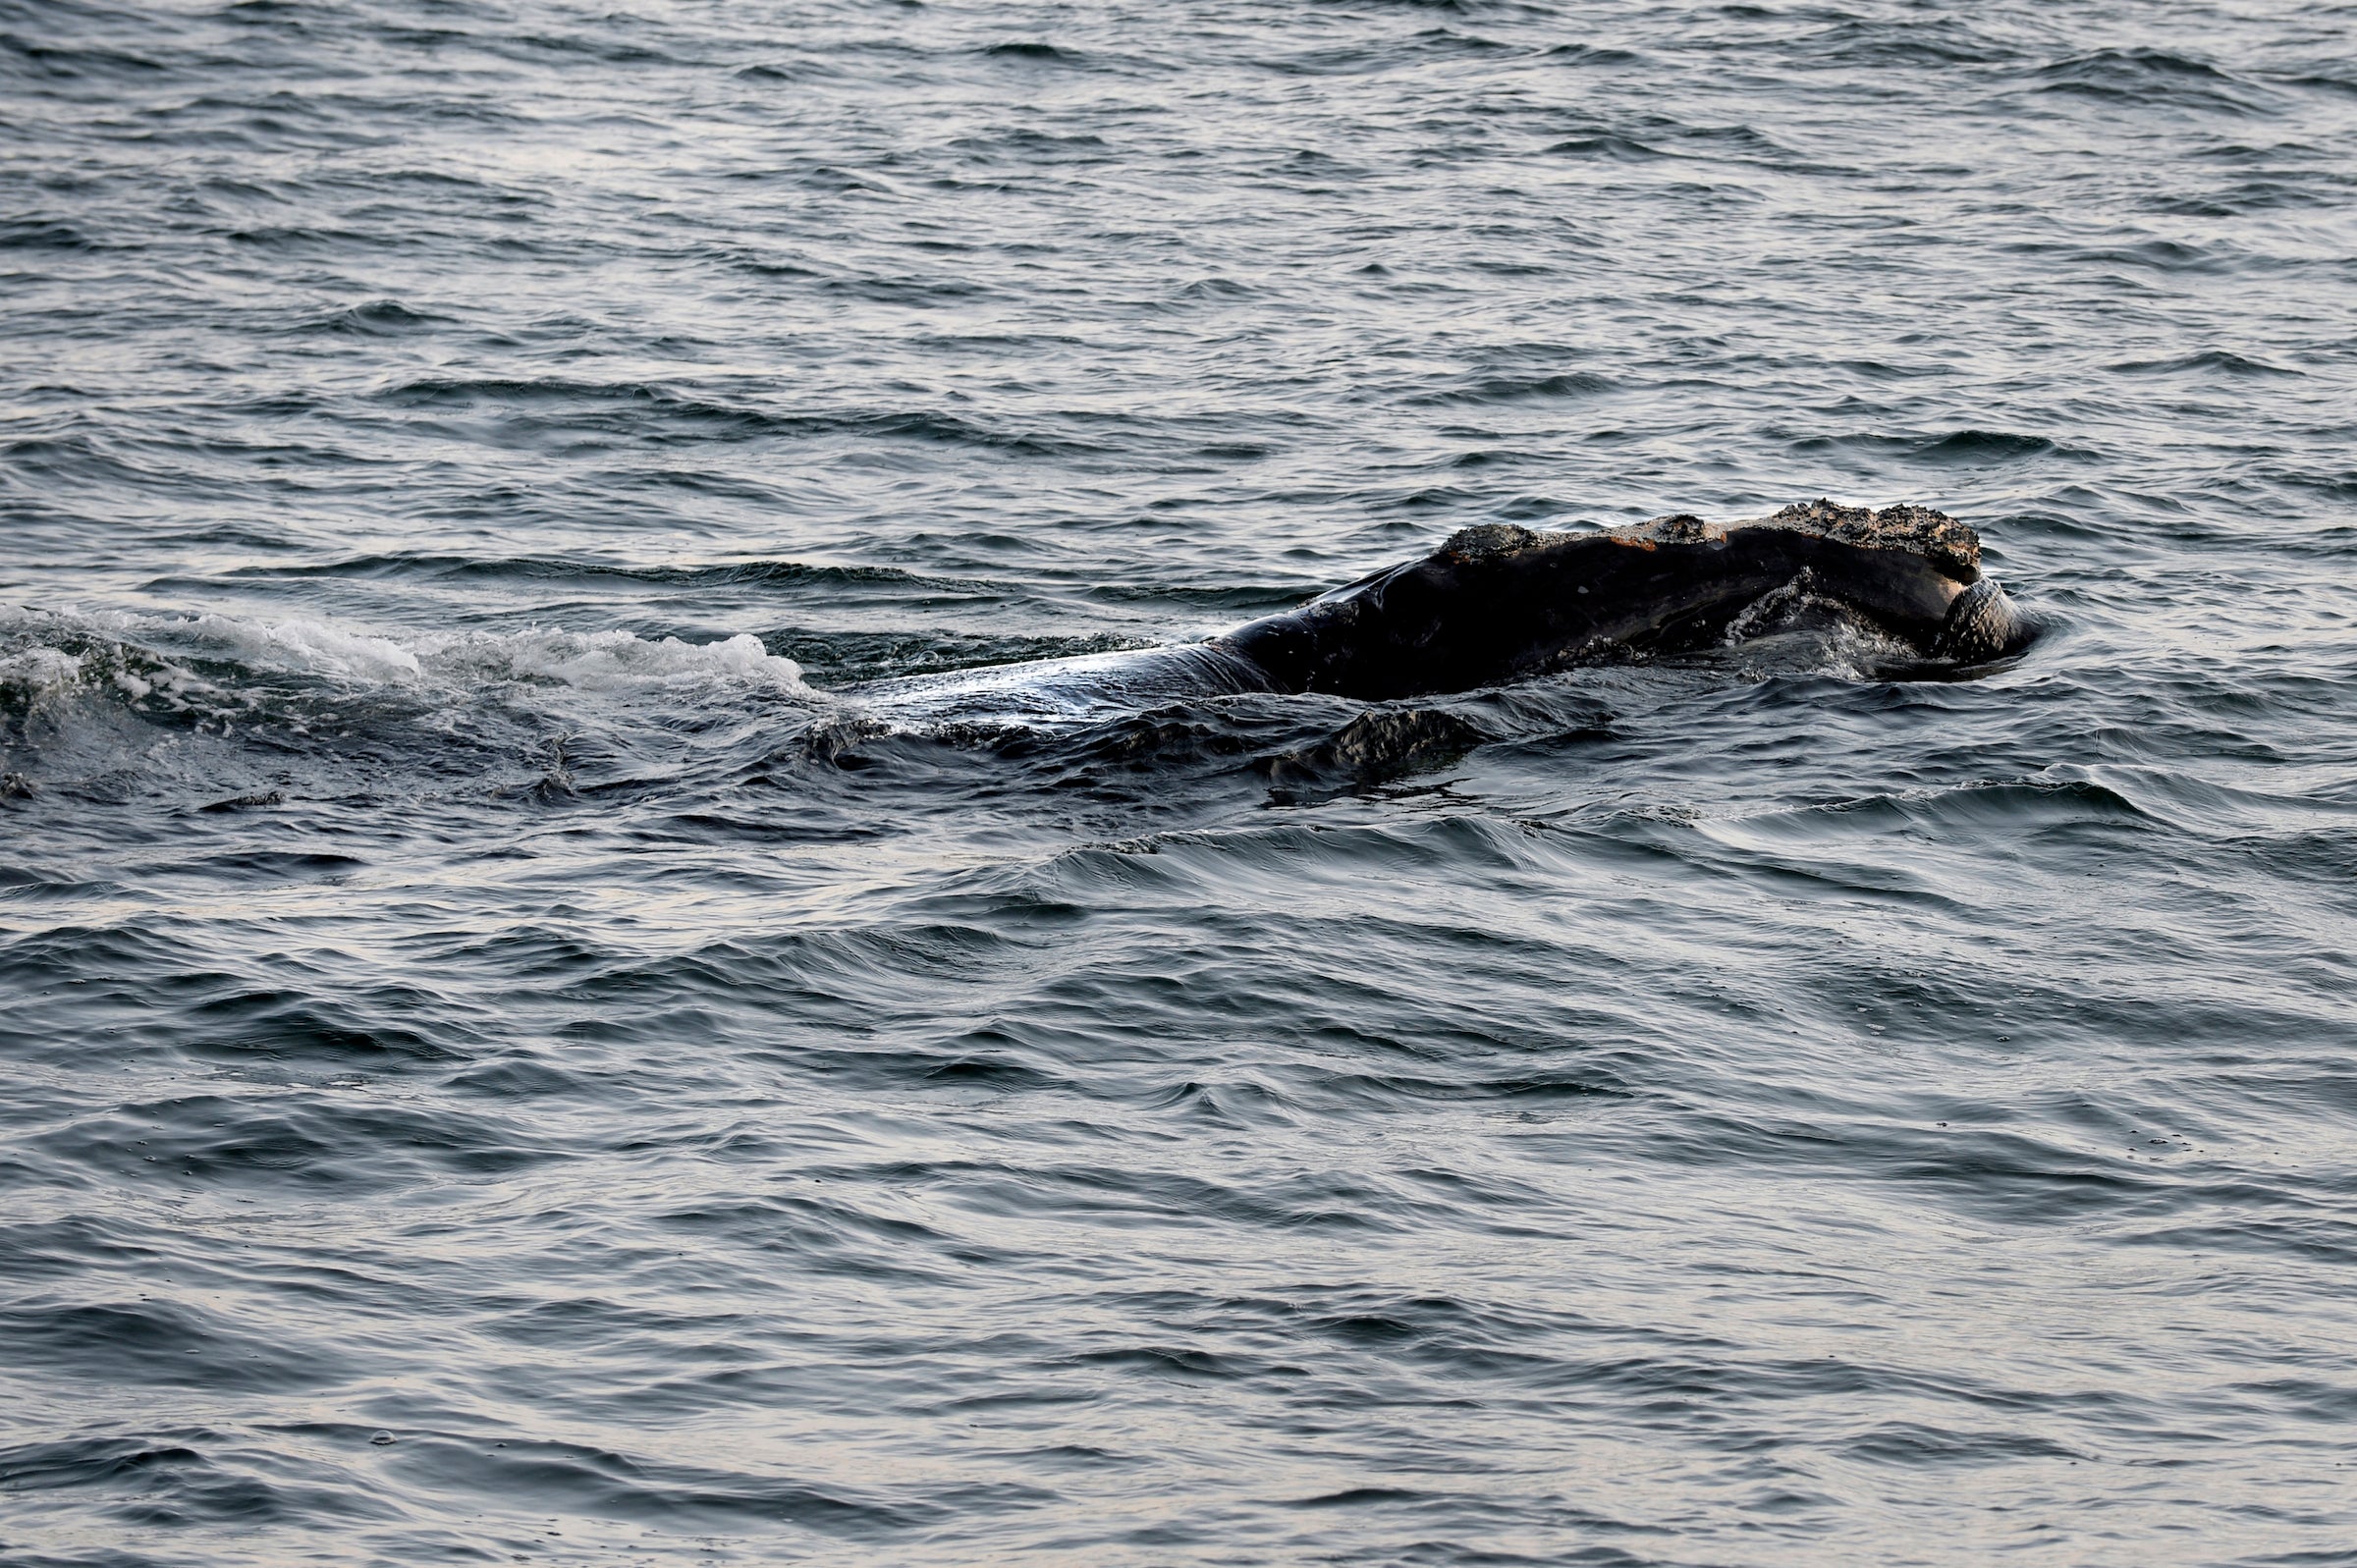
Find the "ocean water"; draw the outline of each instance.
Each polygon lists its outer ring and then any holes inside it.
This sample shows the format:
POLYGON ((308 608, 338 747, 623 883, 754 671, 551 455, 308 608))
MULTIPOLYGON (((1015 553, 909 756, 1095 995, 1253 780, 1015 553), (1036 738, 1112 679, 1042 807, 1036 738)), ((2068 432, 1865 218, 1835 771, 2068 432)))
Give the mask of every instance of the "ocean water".
POLYGON ((365 1563, 2357 1564, 2357 8, 2345 4, 1086 4, 0 0, 0 1559, 12 1565, 365 1563), (1330 697, 1198 699, 1048 723, 927 723, 868 681, 1197 639, 1491 521, 1590 528, 1675 511, 1743 517, 1815 496, 1937 505, 1971 522, 2042 639, 1984 679, 1892 681, 1840 624, 1426 703, 1447 742, 1372 768, 1332 742, 1366 710, 1330 697))

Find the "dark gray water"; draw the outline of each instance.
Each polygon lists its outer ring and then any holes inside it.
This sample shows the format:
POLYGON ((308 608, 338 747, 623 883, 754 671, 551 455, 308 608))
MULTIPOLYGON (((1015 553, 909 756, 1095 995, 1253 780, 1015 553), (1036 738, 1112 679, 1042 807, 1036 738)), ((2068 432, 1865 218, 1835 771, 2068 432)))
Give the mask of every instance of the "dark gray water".
POLYGON ((443 1562, 2327 1564, 2357 1551, 2357 9, 2346 5, 797 4, 0 2, 0 1557, 13 1565, 443 1562), (1816 495, 1939 505, 1973 523, 2044 640, 1985 680, 1890 682, 1839 626, 1438 702, 1469 739, 1372 773, 1319 750, 1362 710, 1331 698, 1210 699, 1047 727, 881 724, 862 680, 1197 638, 1492 520, 1588 527, 1673 510, 1745 516, 1816 495))

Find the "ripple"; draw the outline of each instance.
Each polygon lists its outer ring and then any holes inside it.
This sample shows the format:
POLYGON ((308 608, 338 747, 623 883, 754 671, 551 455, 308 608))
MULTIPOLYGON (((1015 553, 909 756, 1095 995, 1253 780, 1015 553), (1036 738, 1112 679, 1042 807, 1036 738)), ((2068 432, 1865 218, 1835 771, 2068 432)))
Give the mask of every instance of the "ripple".
POLYGON ((2351 1413, 2357 782, 2351 724, 2349 81, 2333 18, 2159 2, 2136 11, 1553 7, 1490 0, 1006 12, 970 4, 625 11, 455 0, 404 16, 287 0, 170 12, 0 0, 11 335, 0 419, 0 1321, 10 1561, 489 1560, 1641 1562, 2324 1561, 2353 1539, 2335 1438, 2351 1413), (1262 694, 1062 707, 996 668, 1194 642, 1499 520, 1591 529, 1671 514, 1757 516, 1800 495, 1935 505, 1967 520, 2042 635, 2018 659, 1948 681, 1805 594, 1763 608, 1736 645, 1390 706, 1262 694))

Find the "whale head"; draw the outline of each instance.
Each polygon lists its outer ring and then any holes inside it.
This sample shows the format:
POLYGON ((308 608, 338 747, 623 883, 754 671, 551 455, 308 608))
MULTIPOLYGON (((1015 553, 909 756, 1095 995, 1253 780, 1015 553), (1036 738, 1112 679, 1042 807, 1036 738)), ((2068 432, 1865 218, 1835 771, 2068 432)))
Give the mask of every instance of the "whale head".
POLYGON ((1237 629, 1221 643, 1261 667, 1276 689, 1330 691, 1372 701, 1495 685, 1582 663, 1690 651, 1712 645, 1763 599, 1800 582, 1912 645, 1929 661, 1980 665, 2018 650, 2027 640, 2028 624, 1981 567, 1980 537, 1967 523, 1930 508, 1901 504, 1877 511, 1820 499, 1757 518, 1719 523, 1681 513, 1608 531, 1544 532, 1503 522, 1461 528, 1425 558, 1375 573, 1289 612, 1237 629))

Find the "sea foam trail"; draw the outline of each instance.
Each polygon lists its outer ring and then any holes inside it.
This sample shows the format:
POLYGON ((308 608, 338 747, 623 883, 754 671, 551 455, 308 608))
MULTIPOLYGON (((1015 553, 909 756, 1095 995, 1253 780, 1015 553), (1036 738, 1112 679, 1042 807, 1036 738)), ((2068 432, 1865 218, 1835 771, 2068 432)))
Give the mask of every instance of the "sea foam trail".
POLYGON ((305 616, 279 618, 118 611, 52 612, 23 608, 0 612, 0 686, 22 701, 78 691, 187 698, 243 683, 298 680, 354 691, 387 688, 457 694, 508 685, 558 685, 616 695, 734 687, 811 697, 795 661, 768 652, 759 638, 747 632, 699 644, 671 635, 649 638, 623 629, 579 630, 534 627, 511 631, 387 632, 305 616))

